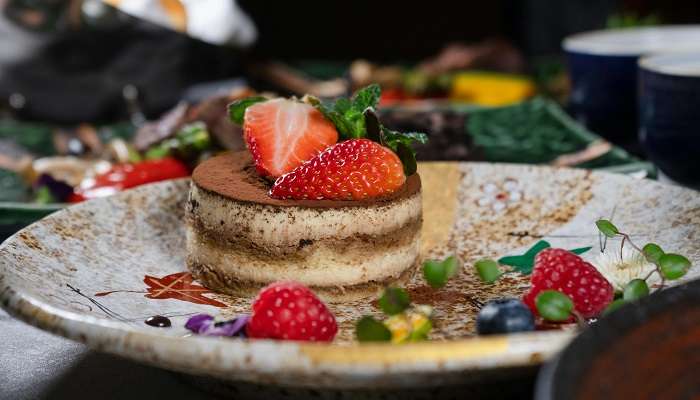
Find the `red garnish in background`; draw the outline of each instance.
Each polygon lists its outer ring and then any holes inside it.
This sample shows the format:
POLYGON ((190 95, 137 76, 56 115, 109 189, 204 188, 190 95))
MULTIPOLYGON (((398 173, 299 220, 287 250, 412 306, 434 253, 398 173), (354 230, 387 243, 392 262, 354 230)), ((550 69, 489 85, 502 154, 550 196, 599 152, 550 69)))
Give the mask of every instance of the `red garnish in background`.
POLYGON ((270 192, 272 197, 281 199, 342 200, 360 200, 389 194, 399 189, 405 183, 406 178, 401 160, 392 150, 368 139, 350 139, 333 145, 317 156, 303 164, 293 171, 278 178, 270 192))
POLYGON ((149 183, 190 176, 190 172, 188 168, 183 162, 171 157, 155 160, 148 160, 135 163, 128 163, 115 165, 108 172, 99 175, 90 181, 75 190, 75 193, 68 198, 69 202, 74 203, 93 198, 108 196, 122 190, 149 183))

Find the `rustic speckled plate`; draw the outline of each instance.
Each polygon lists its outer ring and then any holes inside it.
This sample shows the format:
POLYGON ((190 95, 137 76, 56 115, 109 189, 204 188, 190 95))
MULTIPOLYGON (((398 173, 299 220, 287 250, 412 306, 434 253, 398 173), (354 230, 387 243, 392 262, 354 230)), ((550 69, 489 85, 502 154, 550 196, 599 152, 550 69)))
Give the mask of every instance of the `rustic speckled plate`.
MULTIPOLYGON (((570 330, 484 338, 474 338, 474 319, 479 303, 497 297, 521 295, 528 286, 528 278, 516 273, 508 273, 494 285, 481 284, 471 266, 477 258, 519 254, 543 238, 554 246, 567 248, 594 247, 582 256, 595 261, 600 255, 599 239, 593 221, 606 216, 640 242, 653 239, 666 249, 687 255, 697 265, 700 260, 700 193, 618 175, 578 170, 543 167, 468 163, 427 163, 419 166, 424 185, 424 224, 422 244, 426 258, 458 253, 466 268, 443 290, 431 291, 418 275, 408 287, 414 302, 433 305, 437 324, 430 342, 406 345, 359 345, 353 342, 353 322, 362 314, 378 312, 369 301, 329 305, 340 321, 340 333, 334 344, 308 344, 185 336, 184 322, 191 313, 234 314, 247 311, 249 300, 209 293, 195 283, 189 284, 185 272, 183 212, 189 181, 183 180, 149 185, 102 200, 88 202, 55 213, 21 231, 0 245, 0 297, 3 307, 16 316, 46 330, 86 343, 91 347, 169 369, 230 380, 322 388, 410 387, 469 380, 497 369, 540 364, 561 349, 575 333, 570 330), (158 314, 170 316, 174 325, 169 329, 149 327, 142 322, 146 317, 158 314)), ((693 269, 686 279, 697 278, 700 268, 693 269)), ((618 247, 609 241, 606 253, 618 247)))

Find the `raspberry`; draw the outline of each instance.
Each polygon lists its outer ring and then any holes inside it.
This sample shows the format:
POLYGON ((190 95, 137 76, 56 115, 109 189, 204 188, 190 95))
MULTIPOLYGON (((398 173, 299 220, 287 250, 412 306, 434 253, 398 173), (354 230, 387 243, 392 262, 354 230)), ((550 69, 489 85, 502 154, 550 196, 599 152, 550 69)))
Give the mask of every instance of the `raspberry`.
POLYGON ((334 315, 328 309, 324 303, 319 300, 311 290, 296 282, 275 282, 262 289, 253 303, 251 317, 247 325, 247 336, 254 338, 266 338, 305 341, 332 341, 338 329, 334 315))
POLYGON ((575 254, 563 249, 548 248, 537 254, 531 280, 531 290, 525 294, 523 300, 537 316, 535 298, 541 291, 550 289, 559 291, 567 295, 572 299, 576 311, 580 313, 584 318, 591 318, 597 316, 613 300, 614 290, 612 286, 595 267, 575 254))
POLYGON ((270 192, 272 197, 281 199, 344 200, 359 200, 389 194, 399 189, 406 180, 401 161, 395 153, 388 148, 367 139, 352 139, 335 144, 289 173, 277 179, 270 192))

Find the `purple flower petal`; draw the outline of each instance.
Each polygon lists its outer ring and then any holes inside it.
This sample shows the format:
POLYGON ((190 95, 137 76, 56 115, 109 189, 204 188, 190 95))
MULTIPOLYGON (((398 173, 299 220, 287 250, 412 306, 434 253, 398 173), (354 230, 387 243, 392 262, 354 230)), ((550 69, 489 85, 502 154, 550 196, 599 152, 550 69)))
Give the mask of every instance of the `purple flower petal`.
POLYGON ((198 314, 191 317, 187 322, 185 326, 186 328, 196 334, 208 336, 226 336, 230 337, 235 336, 244 336, 244 328, 249 319, 249 316, 245 314, 231 320, 215 322, 214 317, 206 314, 198 314))
POLYGON ((206 314, 196 314, 188 319, 184 327, 194 333, 200 333, 204 328, 209 326, 214 318, 213 316, 206 314))

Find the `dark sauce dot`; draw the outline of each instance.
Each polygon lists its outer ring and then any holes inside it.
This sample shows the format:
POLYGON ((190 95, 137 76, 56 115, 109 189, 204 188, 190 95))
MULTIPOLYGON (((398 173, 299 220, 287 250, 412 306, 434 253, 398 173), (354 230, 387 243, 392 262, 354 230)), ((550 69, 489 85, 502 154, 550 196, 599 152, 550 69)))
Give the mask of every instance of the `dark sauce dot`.
POLYGON ((152 316, 147 318, 144 322, 148 325, 150 326, 164 328, 171 327, 171 321, 169 318, 159 315, 155 315, 157 316, 152 316))

